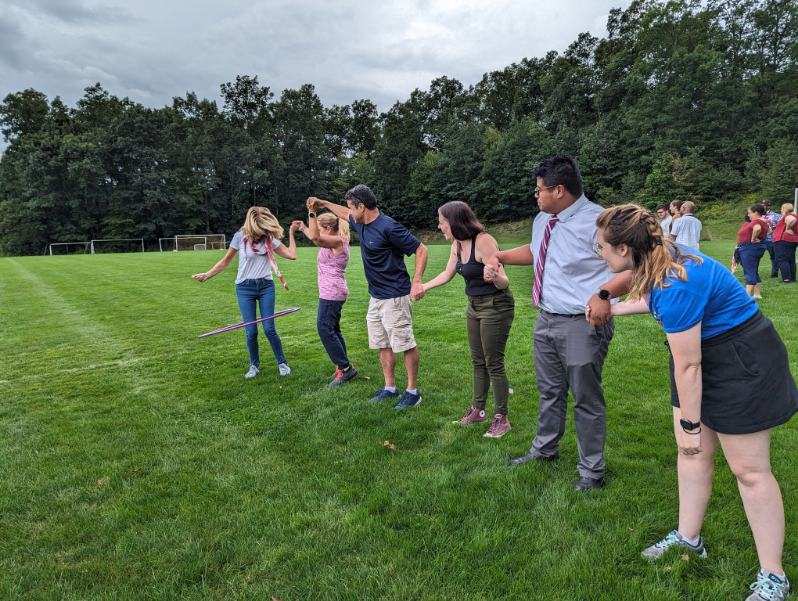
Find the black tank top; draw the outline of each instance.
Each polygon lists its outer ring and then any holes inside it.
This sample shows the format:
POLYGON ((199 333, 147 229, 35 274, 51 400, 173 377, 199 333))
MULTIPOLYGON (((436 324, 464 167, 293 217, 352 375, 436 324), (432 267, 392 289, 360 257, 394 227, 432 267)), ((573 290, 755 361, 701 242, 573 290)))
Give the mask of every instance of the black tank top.
POLYGON ((475 255, 476 237, 471 240, 472 241, 469 261, 465 264, 461 262, 461 250, 459 240, 457 247, 457 272, 464 277, 466 285, 465 291, 468 296, 483 296, 495 294, 499 291, 493 283, 484 281, 484 264, 476 261, 475 255))

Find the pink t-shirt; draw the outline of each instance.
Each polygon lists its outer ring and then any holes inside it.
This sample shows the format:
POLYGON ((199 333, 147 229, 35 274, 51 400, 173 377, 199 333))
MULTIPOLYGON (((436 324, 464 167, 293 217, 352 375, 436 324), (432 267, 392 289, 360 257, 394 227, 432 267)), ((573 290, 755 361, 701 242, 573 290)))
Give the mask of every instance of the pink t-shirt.
POLYGON ((317 278, 320 299, 335 301, 345 301, 348 296, 348 288, 345 276, 345 272, 350 254, 349 242, 344 241, 342 251, 336 256, 330 248, 319 248, 317 256, 317 278))

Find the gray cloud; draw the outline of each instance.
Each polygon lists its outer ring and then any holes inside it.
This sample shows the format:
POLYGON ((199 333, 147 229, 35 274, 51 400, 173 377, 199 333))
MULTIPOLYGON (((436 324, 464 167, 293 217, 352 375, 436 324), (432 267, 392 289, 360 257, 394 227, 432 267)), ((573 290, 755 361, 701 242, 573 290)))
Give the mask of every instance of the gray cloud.
POLYGON ((139 0, 120 6, 90 0, 0 0, 0 97, 30 86, 74 104, 86 87, 99 80, 112 94, 127 96, 148 106, 170 104, 171 97, 195 90, 201 97, 218 98, 219 85, 241 73, 255 74, 278 95, 285 88, 312 82, 325 104, 348 103, 357 98, 370 97, 383 110, 418 87, 425 89, 433 78, 443 74, 460 79, 467 86, 476 82, 486 71, 501 68, 524 57, 541 56, 551 49, 562 50, 583 30, 602 36, 607 13, 615 5, 627 6, 630 0, 561 0, 556 3, 545 0, 385 0, 381 2, 306 0, 170 0, 139 0))

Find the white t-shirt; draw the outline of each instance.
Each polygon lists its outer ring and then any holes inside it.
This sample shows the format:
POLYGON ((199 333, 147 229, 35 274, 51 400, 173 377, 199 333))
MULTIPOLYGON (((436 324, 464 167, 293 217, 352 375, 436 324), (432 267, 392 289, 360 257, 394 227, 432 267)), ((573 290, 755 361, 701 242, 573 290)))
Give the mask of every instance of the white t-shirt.
MULTIPOLYGON (((265 243, 258 243, 254 245, 243 237, 243 233, 240 229, 234 235, 230 243, 230 248, 238 250, 238 269, 235 283, 238 284, 249 279, 273 279, 271 267, 265 245, 265 243)), ((283 244, 278 240, 272 237, 271 244, 272 249, 278 249, 283 244)))
POLYGON ((671 229, 671 235, 676 236, 675 243, 683 245, 698 250, 702 226, 701 222, 691 214, 686 214, 675 221, 671 229))
POLYGON ((661 228, 665 236, 669 236, 673 220, 672 216, 668 214, 660 223, 661 228))

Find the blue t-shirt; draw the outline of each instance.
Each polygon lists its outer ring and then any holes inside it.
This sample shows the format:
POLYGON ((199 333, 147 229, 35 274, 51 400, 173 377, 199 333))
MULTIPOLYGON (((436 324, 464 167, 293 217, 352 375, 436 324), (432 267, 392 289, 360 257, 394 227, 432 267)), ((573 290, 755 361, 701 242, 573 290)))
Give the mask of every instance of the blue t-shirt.
POLYGON ((359 238, 362 258, 370 295, 374 298, 381 300, 405 296, 410 293, 411 282, 404 263, 404 256, 414 254, 420 244, 419 240, 406 228, 390 217, 380 213, 376 220, 368 224, 357 223, 350 217, 349 222, 359 238))
POLYGON ((667 278, 668 286, 662 288, 656 287, 651 290, 649 301, 650 310, 655 319, 659 321, 666 333, 676 333, 688 330, 701 321, 701 336, 702 340, 724 333, 748 320, 758 313, 759 309, 757 305, 730 271, 717 261, 693 249, 680 246, 681 252, 692 254, 704 260, 701 264, 697 263, 693 260, 687 260, 684 266, 688 277, 685 281, 672 276, 667 278))

